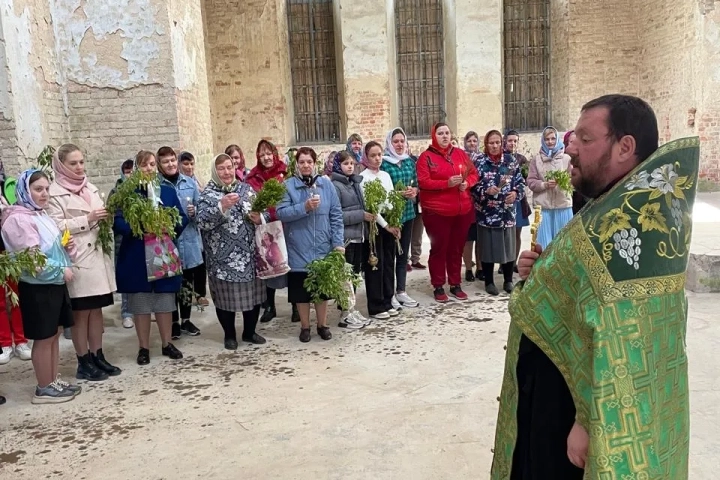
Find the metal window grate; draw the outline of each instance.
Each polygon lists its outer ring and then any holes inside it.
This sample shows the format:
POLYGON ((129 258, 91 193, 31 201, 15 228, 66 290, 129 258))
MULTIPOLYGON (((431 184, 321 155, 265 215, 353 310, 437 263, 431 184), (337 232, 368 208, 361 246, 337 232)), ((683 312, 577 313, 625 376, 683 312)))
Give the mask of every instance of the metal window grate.
POLYGON ((395 0, 396 38, 399 115, 400 123, 409 137, 428 136, 433 124, 446 119, 445 106, 443 22, 442 0, 395 0))
POLYGON ((287 4, 292 85, 293 91, 295 133, 297 142, 318 142, 329 141, 336 142, 340 137, 340 118, 339 114, 335 57, 333 6, 332 0, 288 0, 287 4))
POLYGON ((539 130, 550 124, 550 0, 504 0, 504 95, 505 127, 521 130, 539 130))

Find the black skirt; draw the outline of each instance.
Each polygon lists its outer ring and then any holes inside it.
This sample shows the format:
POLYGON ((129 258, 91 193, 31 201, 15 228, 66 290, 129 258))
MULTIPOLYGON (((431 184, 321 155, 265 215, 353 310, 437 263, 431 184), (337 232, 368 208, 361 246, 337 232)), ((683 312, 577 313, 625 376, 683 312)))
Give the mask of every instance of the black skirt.
POLYGON ((26 338, 34 340, 42 340, 51 338, 58 333, 59 327, 67 328, 73 326, 73 320, 71 302, 66 285, 44 284, 33 284, 20 281, 18 285, 19 306, 21 312, 24 331, 26 338))
MULTIPOLYGON (((292 272, 292 271, 287 274, 288 282, 288 302, 295 304, 313 303, 311 294, 307 290, 304 285, 304 282, 308 275, 308 272, 292 272)), ((325 301, 329 298, 323 297, 325 301)))
POLYGON ((112 292, 107 294, 84 297, 71 298, 71 306, 73 311, 78 311, 100 309, 112 305, 114 301, 112 292))

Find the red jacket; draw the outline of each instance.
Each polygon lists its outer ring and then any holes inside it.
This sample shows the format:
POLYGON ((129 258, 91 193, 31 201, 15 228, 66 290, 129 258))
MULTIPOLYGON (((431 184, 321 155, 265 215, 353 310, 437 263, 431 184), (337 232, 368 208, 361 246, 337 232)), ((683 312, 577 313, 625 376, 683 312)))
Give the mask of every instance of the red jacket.
POLYGON ((418 181, 420 192, 420 205, 422 210, 445 216, 451 216, 464 215, 474 209, 473 200, 471 196, 471 189, 478 182, 479 176, 476 168, 464 151, 458 148, 452 148, 446 156, 431 146, 420 155, 416 165, 418 181), (460 186, 448 187, 449 178, 456 175, 465 175, 467 187, 464 191, 460 192, 460 186))

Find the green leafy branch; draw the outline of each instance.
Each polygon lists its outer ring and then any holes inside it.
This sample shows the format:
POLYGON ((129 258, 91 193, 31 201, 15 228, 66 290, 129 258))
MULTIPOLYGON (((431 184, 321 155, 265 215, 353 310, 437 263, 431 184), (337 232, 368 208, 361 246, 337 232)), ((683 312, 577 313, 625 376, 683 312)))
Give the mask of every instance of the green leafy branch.
POLYGON ((18 298, 9 285, 10 282, 17 283, 20 277, 24 273, 29 273, 34 275, 38 270, 44 268, 46 264, 47 258, 43 253, 36 248, 9 253, 0 253, 0 285, 4 288, 8 295, 13 306, 18 305, 18 298))
POLYGON ((573 192, 573 188, 571 182, 571 176, 567 170, 552 170, 547 172, 545 176, 545 181, 554 181, 557 183, 557 187, 564 192, 571 194, 573 192))
MULTIPOLYGON (((379 179, 371 181, 364 184, 364 199, 366 211, 373 215, 378 215, 387 199, 387 192, 379 179)), ((370 252, 368 261, 373 268, 373 270, 377 269, 378 259, 376 255, 376 237, 378 234, 377 222, 373 221, 369 223, 369 240, 370 252)))
MULTIPOLYGON (((133 235, 141 238, 145 233, 152 234, 159 237, 166 233, 175 238, 175 226, 181 223, 181 218, 177 208, 156 208, 152 200, 137 191, 153 188, 158 180, 155 174, 145 174, 138 170, 125 180, 108 199, 106 209, 111 213, 120 210, 125 220, 129 225, 133 235)), ((112 248, 112 243, 105 245, 101 242, 104 253, 108 253, 112 248)), ((112 228, 112 218, 108 217, 104 222, 108 222, 112 228)), ((109 238, 103 240, 108 242, 109 238)))
POLYGON ((55 148, 50 145, 46 145, 39 155, 36 160, 37 164, 36 168, 44 172, 50 179, 52 181, 54 177, 54 173, 52 167, 52 162, 53 156, 55 152, 55 148))
POLYGON ((265 181, 262 187, 255 197, 252 203, 251 210, 253 212, 264 212, 270 207, 276 206, 283 198, 287 189, 284 184, 273 178, 265 181))
POLYGON ((354 272, 352 266, 346 262, 344 255, 338 251, 332 251, 323 258, 314 260, 308 264, 308 275, 304 282, 304 286, 311 295, 313 303, 323 302, 324 298, 335 299, 342 310, 349 310, 350 293, 347 286, 358 287, 361 278, 354 272))

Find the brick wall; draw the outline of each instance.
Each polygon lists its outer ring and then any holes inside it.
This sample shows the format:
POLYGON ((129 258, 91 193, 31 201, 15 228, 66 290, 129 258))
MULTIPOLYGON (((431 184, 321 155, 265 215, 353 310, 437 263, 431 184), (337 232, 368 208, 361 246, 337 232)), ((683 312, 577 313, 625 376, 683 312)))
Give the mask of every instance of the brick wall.
POLYGON ((353 133, 358 133, 362 138, 364 142, 372 140, 380 141, 384 145, 384 140, 387 133, 391 127, 389 123, 390 113, 390 100, 387 95, 379 94, 373 91, 359 91, 346 98, 348 105, 347 126, 348 136, 353 133))
MULTIPOLYGON (((228 144, 237 143, 247 152, 253 151, 259 140, 265 138, 279 144, 290 142, 292 125, 290 114, 291 93, 289 79, 287 32, 287 21, 285 17, 284 0, 205 0, 204 5, 207 74, 210 91, 214 152, 222 152, 228 144)), ((248 160, 254 159, 254 155, 245 155, 248 160)))
POLYGON ((120 166, 123 160, 134 157, 139 150, 146 149, 154 151, 163 145, 176 146, 180 144, 178 118, 174 103, 174 90, 171 86, 145 85, 123 90, 91 87, 70 83, 68 89, 69 116, 71 132, 71 140, 86 152, 87 169, 92 182, 104 191, 108 191, 114 184, 119 174, 120 166))

